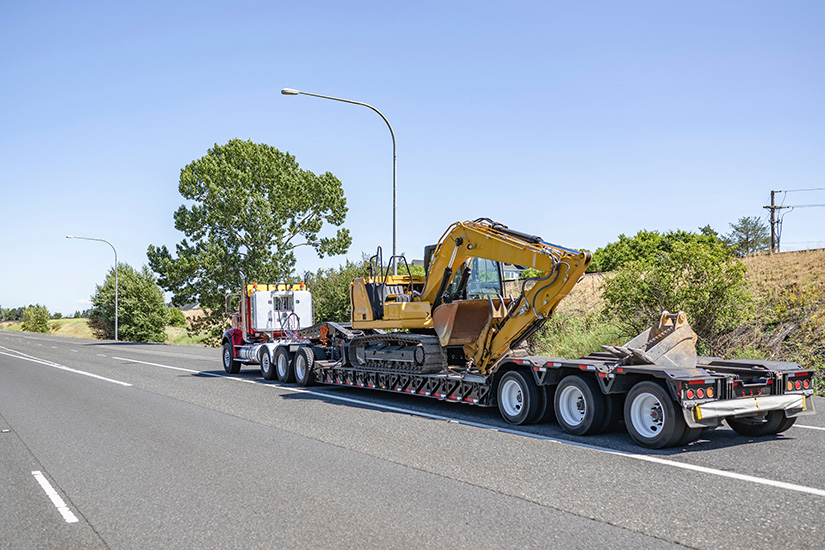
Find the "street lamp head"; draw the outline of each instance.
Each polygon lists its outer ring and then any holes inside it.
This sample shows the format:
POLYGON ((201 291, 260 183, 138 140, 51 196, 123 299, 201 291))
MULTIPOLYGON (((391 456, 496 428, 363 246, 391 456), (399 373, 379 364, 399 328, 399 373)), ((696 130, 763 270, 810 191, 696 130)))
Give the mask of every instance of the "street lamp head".
POLYGON ((69 239, 74 238, 74 237, 70 235, 66 235, 66 238, 69 239))
POLYGON ((297 90, 288 88, 283 88, 280 92, 284 95, 298 95, 301 93, 297 90))

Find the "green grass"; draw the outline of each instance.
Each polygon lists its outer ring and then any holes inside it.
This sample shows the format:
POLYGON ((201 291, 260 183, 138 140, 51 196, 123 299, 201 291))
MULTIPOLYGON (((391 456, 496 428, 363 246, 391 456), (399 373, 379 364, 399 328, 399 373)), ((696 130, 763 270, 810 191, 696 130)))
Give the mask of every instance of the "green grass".
POLYGON ((601 345, 622 345, 631 339, 636 334, 629 334, 618 325, 607 320, 600 313, 582 314, 558 313, 533 337, 530 346, 533 354, 572 359, 580 358, 593 352, 602 351, 601 345))
MULTIPOLYGON (((80 318, 78 319, 66 319, 50 320, 49 325, 51 330, 51 334, 59 336, 94 339, 94 335, 88 325, 87 319, 80 318)), ((207 335, 197 335, 193 337, 188 335, 186 328, 169 326, 166 329, 167 338, 165 342, 180 345, 202 345, 207 335)), ((18 331, 22 330, 21 322, 17 321, 0 323, 0 330, 18 331)))

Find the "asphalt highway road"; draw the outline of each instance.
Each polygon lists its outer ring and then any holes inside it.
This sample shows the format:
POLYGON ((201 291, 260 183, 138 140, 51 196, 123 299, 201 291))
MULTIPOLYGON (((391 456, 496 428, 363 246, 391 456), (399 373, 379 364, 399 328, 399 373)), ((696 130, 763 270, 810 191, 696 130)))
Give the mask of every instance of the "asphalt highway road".
MULTIPOLYGON (((635 445, 624 430, 591 438, 567 436, 554 423, 515 429, 502 421, 496 410, 349 388, 287 386, 263 380, 256 368, 226 377, 216 349, 93 341, 0 331, 0 548, 680 548, 825 548, 825 416, 803 416, 785 435, 747 439, 722 426, 688 447, 651 452, 635 445)), ((825 399, 815 399, 818 410, 825 410, 825 399)))

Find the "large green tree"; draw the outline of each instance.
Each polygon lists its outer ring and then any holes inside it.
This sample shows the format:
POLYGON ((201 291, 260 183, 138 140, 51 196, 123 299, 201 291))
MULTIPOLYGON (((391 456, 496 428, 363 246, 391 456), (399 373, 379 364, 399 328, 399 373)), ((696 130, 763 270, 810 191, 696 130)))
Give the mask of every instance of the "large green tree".
POLYGON ((751 254, 768 251, 770 248, 771 240, 769 228, 763 223, 759 217, 742 217, 734 224, 730 224, 731 230, 724 238, 736 255, 742 257, 751 254))
MULTIPOLYGON (((118 336, 120 340, 139 342, 162 342, 166 340, 165 328, 169 321, 169 309, 165 304, 163 292, 156 282, 152 272, 145 266, 139 271, 124 263, 120 263, 117 268, 118 336)), ((96 286, 95 294, 91 297, 92 307, 89 324, 97 338, 113 339, 115 335, 115 273, 113 267, 108 272, 103 284, 96 286)))
POLYGON ((302 246, 313 247, 320 257, 345 253, 352 242, 348 230, 342 227, 347 213, 346 201, 341 182, 329 172, 319 175, 300 168, 294 157, 268 145, 234 139, 223 145, 216 145, 203 157, 192 162, 181 170, 179 190, 186 202, 174 214, 174 226, 186 236, 176 247, 176 257, 164 246, 148 246, 149 265, 159 276, 159 283, 164 289, 173 293, 173 304, 198 303, 209 314, 194 329, 210 328, 215 336, 225 321, 223 312, 225 295, 239 289, 241 271, 249 281, 272 282, 286 281, 292 277, 296 261, 295 248, 302 246), (340 227, 332 236, 321 236, 326 224, 340 227))

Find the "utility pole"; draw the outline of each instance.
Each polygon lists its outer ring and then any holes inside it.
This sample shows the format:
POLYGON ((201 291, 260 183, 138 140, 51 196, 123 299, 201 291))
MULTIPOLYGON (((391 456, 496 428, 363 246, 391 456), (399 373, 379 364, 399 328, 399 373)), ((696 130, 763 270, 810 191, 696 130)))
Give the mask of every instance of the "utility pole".
POLYGON ((777 227, 781 222, 776 215, 776 211, 781 209, 792 208, 789 206, 775 206, 775 194, 783 192, 780 190, 771 190, 771 205, 762 207, 770 210, 771 241, 771 254, 778 252, 780 244, 780 231, 778 231, 777 227))

